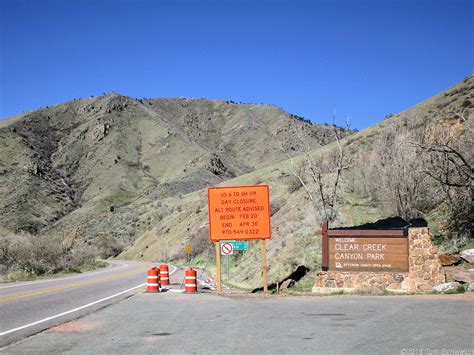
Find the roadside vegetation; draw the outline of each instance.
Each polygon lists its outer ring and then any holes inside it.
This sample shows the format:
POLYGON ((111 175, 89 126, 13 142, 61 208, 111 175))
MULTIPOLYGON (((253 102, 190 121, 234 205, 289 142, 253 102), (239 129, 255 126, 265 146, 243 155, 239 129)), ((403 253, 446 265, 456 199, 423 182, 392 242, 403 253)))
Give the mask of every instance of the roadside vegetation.
POLYGON ((97 260, 98 257, 104 257, 115 256, 122 250, 115 241, 108 238, 99 238, 97 243, 93 245, 86 242, 69 241, 45 235, 33 235, 24 233, 19 235, 8 234, 0 236, 0 281, 21 281, 34 279, 38 277, 64 273, 80 272, 106 266, 105 262, 97 260))
POLYGON ((474 135, 472 124, 468 119, 469 110, 450 111, 438 117, 438 124, 430 127, 418 126, 415 120, 399 120, 383 130, 375 142, 373 150, 361 154, 360 163, 355 166, 352 172, 352 192, 361 197, 373 202, 384 216, 400 216, 407 220, 415 218, 424 218, 429 222, 433 236, 438 245, 451 252, 455 252, 467 245, 472 238, 472 227, 474 212, 474 174, 473 139, 474 135))

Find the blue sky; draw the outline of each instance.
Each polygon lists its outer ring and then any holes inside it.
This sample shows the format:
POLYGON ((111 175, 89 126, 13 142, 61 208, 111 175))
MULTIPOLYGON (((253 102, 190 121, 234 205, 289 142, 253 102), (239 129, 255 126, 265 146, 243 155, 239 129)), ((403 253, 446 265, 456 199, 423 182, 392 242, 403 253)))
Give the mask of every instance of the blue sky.
POLYGON ((0 0, 0 117, 5 118, 25 111, 74 99, 113 91, 134 97, 197 97, 272 104, 316 122, 330 122, 334 108, 341 122, 349 114, 354 128, 362 129, 380 121, 388 113, 401 111, 455 84, 474 72, 473 44, 474 11, 473 2, 468 0, 424 1, 407 0, 259 1, 190 1, 35 0, 0 0))

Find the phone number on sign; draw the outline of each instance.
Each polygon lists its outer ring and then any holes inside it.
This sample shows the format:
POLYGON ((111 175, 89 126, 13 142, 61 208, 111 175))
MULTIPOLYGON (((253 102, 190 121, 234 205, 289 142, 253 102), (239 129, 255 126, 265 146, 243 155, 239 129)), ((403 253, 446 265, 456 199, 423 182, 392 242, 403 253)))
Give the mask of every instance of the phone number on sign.
POLYGON ((257 235, 259 234, 259 230, 257 229, 238 229, 236 230, 222 230, 222 234, 227 235, 238 235, 242 234, 251 235, 257 235))

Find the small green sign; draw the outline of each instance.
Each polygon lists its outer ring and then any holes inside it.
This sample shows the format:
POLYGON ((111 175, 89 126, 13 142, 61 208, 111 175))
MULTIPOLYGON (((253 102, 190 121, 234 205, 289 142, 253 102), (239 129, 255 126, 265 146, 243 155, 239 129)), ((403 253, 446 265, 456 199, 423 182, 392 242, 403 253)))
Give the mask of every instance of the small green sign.
POLYGON ((248 241, 244 241, 226 240, 221 240, 221 243, 231 243, 233 246, 233 250, 236 251, 243 251, 248 249, 248 241))

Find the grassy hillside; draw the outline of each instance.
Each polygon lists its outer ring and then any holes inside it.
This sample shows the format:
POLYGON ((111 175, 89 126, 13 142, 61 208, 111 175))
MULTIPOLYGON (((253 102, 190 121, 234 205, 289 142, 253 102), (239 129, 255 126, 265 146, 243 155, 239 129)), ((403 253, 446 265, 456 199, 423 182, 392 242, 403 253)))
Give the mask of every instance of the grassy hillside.
MULTIPOLYGON (((89 239, 105 233, 129 243, 149 226, 142 216, 147 205, 140 205, 143 196, 149 196, 154 203, 193 192, 276 162, 285 157, 279 145, 272 137, 275 131, 279 131, 285 145, 291 145, 293 127, 308 126, 306 139, 313 148, 328 143, 330 126, 310 125, 277 108, 268 106, 235 104, 230 102, 199 99, 134 99, 114 94, 110 94, 95 98, 76 100, 53 107, 35 111, 2 122, 0 129, 0 225, 13 232, 26 231, 33 233, 68 234, 75 230, 89 239)), ((169 212, 164 208, 154 214, 154 222, 169 212)))
MULTIPOLYGON (((460 118, 453 118, 453 112, 462 110, 471 119, 474 99, 474 78, 470 77, 452 88, 408 110, 383 121, 375 126, 347 137, 343 142, 344 147, 354 161, 352 168, 346 173, 339 205, 339 217, 335 224, 342 225, 357 225, 393 215, 384 208, 383 204, 364 193, 356 185, 372 178, 368 176, 361 176, 360 171, 369 167, 371 154, 382 149, 383 145, 381 141, 387 131, 402 131, 402 126, 415 135, 421 135, 436 126, 446 124, 447 120, 453 125, 458 125, 462 137, 470 134, 468 128, 471 122, 460 122, 460 118)), ((320 240, 314 233, 322 222, 303 188, 294 189, 295 183, 290 170, 291 166, 287 159, 274 164, 220 183, 224 186, 265 183, 271 185, 273 239, 267 244, 270 282, 281 280, 292 272, 301 264, 313 270, 317 270, 320 264, 320 240)), ((170 198, 162 202, 161 209, 164 205, 169 213, 157 225, 153 226, 122 254, 123 258, 154 260, 184 259, 185 255, 184 249, 188 242, 194 247, 193 255, 203 265, 213 258, 214 248, 208 240, 208 235, 206 189, 183 195, 181 200, 170 198)), ((253 288, 260 286, 261 279, 253 276, 260 274, 261 257, 260 243, 252 242, 248 252, 232 257, 232 269, 231 282, 242 287, 253 288)), ((422 217, 427 218, 433 231, 437 234, 439 223, 438 211, 436 209, 422 217)), ((326 156, 336 147, 334 143, 312 150, 312 156, 326 156)), ((439 247, 450 251, 456 245, 447 243, 439 247)), ((149 214, 153 213, 153 202, 145 198, 144 203, 150 203, 149 214)), ((295 157, 295 165, 303 164, 303 157, 295 157)))
MULTIPOLYGON (((320 264, 320 242, 314 233, 322 222, 319 211, 311 204, 306 193, 291 174, 291 169, 304 167, 304 157, 299 154, 301 140, 313 157, 328 157, 336 147, 331 137, 332 127, 325 125, 311 125, 275 107, 198 99, 134 99, 114 94, 94 98, 77 100, 53 107, 39 110, 2 122, 0 128, 0 228, 16 232, 26 230, 32 233, 83 239, 90 242, 99 237, 113 237, 127 247, 120 258, 144 260, 184 260, 186 243, 193 245, 193 257, 204 264, 213 258, 214 249, 208 239, 207 208, 207 187, 248 184, 270 184, 273 236, 268 245, 269 282, 281 280, 301 265, 316 271, 320 264), (277 132, 285 151, 295 158, 293 166, 275 138, 277 132)), ((447 126, 456 128, 458 140, 465 142, 465 149, 472 152, 471 131, 474 96, 474 80, 472 76, 457 85, 416 106, 363 131, 348 135, 341 143, 353 163, 343 179, 338 217, 334 224, 350 225, 368 222, 392 215, 389 200, 370 192, 375 175, 367 175, 368 170, 374 172, 373 157, 386 149, 392 150, 385 137, 398 137, 410 132, 410 137, 422 137, 434 127, 447 126), (464 120, 454 112, 462 112, 464 120)), ((233 257, 232 283, 249 288, 260 287, 260 243, 252 241, 249 251, 233 257)), ((442 233, 443 212, 430 205, 425 215, 436 232, 442 233)), ((427 192, 435 196, 438 192, 428 187, 427 192)))

